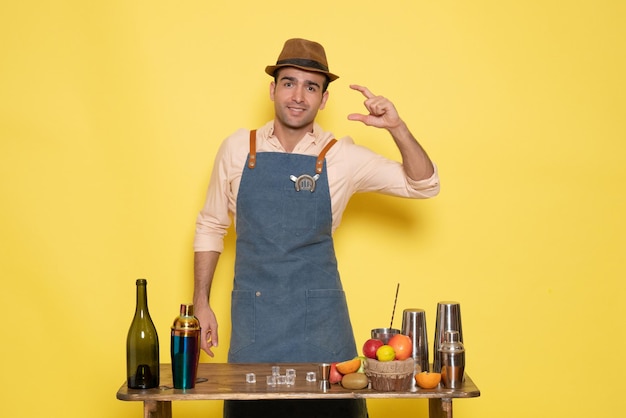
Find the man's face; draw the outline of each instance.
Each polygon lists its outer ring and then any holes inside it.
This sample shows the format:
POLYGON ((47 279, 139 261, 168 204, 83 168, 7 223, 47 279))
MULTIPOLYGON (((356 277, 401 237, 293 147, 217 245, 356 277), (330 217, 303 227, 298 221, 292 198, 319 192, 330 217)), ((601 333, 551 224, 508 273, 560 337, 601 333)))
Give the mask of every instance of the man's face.
POLYGON ((290 129, 311 129, 318 110, 323 109, 328 98, 328 91, 322 93, 323 85, 326 79, 323 74, 301 70, 293 67, 286 67, 278 70, 276 81, 270 84, 270 98, 274 102, 276 122, 290 129))

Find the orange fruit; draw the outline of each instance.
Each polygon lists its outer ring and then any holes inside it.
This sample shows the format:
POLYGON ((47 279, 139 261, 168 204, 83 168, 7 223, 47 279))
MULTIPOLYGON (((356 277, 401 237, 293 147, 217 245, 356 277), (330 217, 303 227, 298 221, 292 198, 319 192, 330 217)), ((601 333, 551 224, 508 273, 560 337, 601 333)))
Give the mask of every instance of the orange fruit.
POLYGON ((438 386, 441 380, 441 373, 429 372, 421 372, 415 375, 415 380, 419 387, 426 389, 432 389, 438 386))
POLYGON ((410 337, 406 335, 400 334, 396 334, 389 340, 388 345, 394 349, 395 353, 395 360, 405 360, 412 356, 412 341, 410 337))
POLYGON ((353 359, 342 362, 336 364, 336 368, 338 372, 339 372, 343 375, 356 372, 361 366, 361 359, 357 357, 353 358, 353 359))
POLYGON ((387 345, 381 345, 383 346, 379 347, 376 353, 377 360, 382 362, 387 361, 393 361, 395 358, 395 352, 393 348, 391 346, 387 345))

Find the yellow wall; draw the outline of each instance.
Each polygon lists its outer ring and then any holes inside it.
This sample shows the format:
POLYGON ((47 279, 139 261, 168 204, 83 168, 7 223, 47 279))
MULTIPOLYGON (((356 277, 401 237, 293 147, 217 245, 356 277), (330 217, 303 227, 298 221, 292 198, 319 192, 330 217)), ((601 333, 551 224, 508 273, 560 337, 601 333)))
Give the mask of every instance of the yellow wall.
MULTIPOLYGON (((370 328, 388 325, 396 283, 401 282, 398 310, 414 306, 426 309, 432 339, 436 302, 448 299, 461 301, 469 373, 483 392, 481 398, 454 402, 458 417, 617 416, 624 413, 623 383, 626 223, 625 186, 625 3, 617 0, 542 1, 322 1, 306 3, 267 1, 5 1, 0 8, 0 257, 2 337, 0 346, 2 417, 139 417, 141 405, 117 401, 114 394, 125 379, 125 337, 134 309, 135 278, 148 277, 150 310, 160 332, 162 361, 169 361, 169 328, 180 303, 190 301, 192 289, 192 240, 195 216, 202 203, 215 151, 222 139, 238 127, 257 127, 272 115, 264 66, 274 61, 285 38, 301 35, 325 43, 332 70, 341 76, 319 121, 338 136, 351 134, 357 141, 393 158, 398 156, 387 134, 345 120, 348 113, 361 110, 362 98, 347 86, 357 82, 391 98, 441 168, 442 195, 431 201, 411 201, 371 195, 355 197, 336 236, 338 256, 358 342, 365 341, 370 328)), ((223 342, 214 361, 225 361, 229 333, 228 316, 233 244, 231 236, 213 289, 223 342)), ((426 402, 372 401, 371 417, 407 416, 412 407, 425 412, 426 402)), ((217 402, 175 403, 177 417, 205 416, 221 409, 217 402)))

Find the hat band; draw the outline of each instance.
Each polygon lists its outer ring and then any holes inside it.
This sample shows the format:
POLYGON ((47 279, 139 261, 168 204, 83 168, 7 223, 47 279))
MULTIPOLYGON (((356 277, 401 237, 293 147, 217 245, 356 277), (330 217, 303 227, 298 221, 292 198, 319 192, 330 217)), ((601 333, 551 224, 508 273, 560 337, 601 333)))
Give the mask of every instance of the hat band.
POLYGON ((312 60, 296 58, 292 58, 294 59, 289 59, 277 61, 276 65, 293 65, 303 67, 312 68, 326 72, 329 71, 327 67, 316 61, 312 60))

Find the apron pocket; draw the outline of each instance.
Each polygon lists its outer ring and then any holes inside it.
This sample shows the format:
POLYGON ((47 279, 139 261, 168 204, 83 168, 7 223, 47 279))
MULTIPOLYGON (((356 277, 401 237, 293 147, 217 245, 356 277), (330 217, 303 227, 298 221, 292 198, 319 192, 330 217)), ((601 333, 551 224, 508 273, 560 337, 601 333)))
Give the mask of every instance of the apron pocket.
POLYGON ((334 356, 353 356, 355 351, 355 343, 344 291, 335 289, 307 290, 306 315, 306 337, 309 344, 334 356))
POLYGON ((318 196, 308 191, 295 192, 292 188, 287 197, 283 200, 282 215, 279 211, 277 214, 281 218, 283 229, 291 238, 294 233, 299 233, 303 232, 316 231, 318 223, 317 214, 318 196))
POLYGON ((231 333, 230 354, 236 354, 237 352, 254 343, 255 339, 255 310, 254 306, 255 298, 254 292, 245 290, 236 290, 232 292, 231 301, 231 315, 233 327, 231 333))

